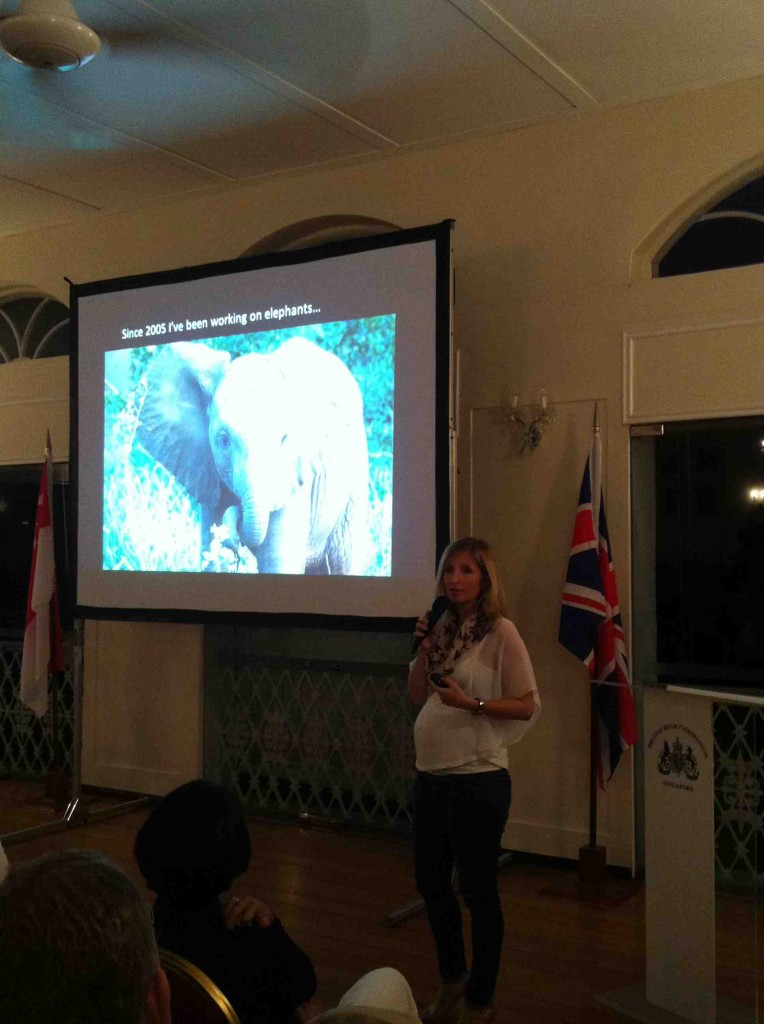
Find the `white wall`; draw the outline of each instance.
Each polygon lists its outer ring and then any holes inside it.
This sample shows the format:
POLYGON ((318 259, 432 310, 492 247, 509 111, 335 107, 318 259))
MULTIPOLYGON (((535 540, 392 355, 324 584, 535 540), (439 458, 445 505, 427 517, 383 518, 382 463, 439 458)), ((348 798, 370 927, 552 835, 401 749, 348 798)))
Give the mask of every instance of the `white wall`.
MULTIPOLYGON (((535 732, 513 752, 515 800, 510 831, 516 844, 540 852, 574 856, 587 828, 587 689, 583 673, 556 642, 559 602, 579 481, 588 444, 593 398, 599 398, 606 453, 606 500, 623 610, 628 624, 630 582, 628 429, 623 416, 623 335, 752 319, 764 315, 764 271, 752 268, 653 282, 645 278, 645 252, 654 251, 676 225, 676 211, 712 194, 725 181, 764 164, 764 80, 755 81, 343 168, 286 178, 195 202, 190 199, 114 217, 95 217, 85 225, 15 236, 0 251, 0 282, 28 281, 66 301, 65 275, 78 282, 233 257, 278 228, 302 219, 344 212, 377 217, 407 226, 455 218, 456 344, 463 354, 458 532, 474 529, 497 541, 515 618, 530 647, 542 690, 545 712, 535 732), (559 412, 539 451, 522 460, 509 454, 491 412, 516 391, 524 402, 535 398, 543 386, 559 412)), ((600 808, 601 835, 613 864, 631 863, 631 758, 626 757, 600 808)), ((693 376, 712 380, 718 412, 736 408, 737 381, 698 360, 693 376)), ((648 394, 651 367, 649 363, 635 384, 648 394)), ((682 363, 673 361, 676 392, 681 392, 682 363)), ((745 335, 747 352, 758 352, 758 336, 745 335)), ((739 344, 728 331, 725 344, 739 344)))

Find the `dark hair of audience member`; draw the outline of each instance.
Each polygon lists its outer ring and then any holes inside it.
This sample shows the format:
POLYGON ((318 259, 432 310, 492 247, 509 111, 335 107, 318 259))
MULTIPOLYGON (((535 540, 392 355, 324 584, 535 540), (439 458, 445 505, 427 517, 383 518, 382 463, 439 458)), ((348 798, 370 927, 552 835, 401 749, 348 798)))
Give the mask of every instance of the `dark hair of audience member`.
POLYGON ((160 966, 149 909, 139 889, 118 867, 96 852, 70 849, 13 867, 0 889, 0 1021, 7 1024, 143 1024, 150 983, 160 966))
POLYGON ((238 799, 223 787, 198 779, 181 786, 163 798, 153 810, 137 834, 134 851, 137 863, 150 889, 168 901, 189 907, 204 905, 229 888, 235 879, 247 869, 251 852, 250 839, 238 799))

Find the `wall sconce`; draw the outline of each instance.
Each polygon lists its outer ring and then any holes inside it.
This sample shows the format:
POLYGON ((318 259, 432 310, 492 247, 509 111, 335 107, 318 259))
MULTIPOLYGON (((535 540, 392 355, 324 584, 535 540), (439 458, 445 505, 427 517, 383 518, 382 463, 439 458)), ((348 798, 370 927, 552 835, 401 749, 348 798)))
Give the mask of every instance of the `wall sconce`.
POLYGON ((499 411, 499 418, 501 423, 509 427, 519 443, 518 454, 524 451, 535 451, 540 445, 544 433, 547 427, 555 419, 555 411, 553 406, 548 403, 546 391, 542 389, 538 402, 520 406, 518 394, 513 396, 510 405, 502 405, 499 411))
POLYGON ((755 488, 750 488, 748 495, 749 499, 752 503, 757 504, 764 505, 764 487, 759 487, 755 488))

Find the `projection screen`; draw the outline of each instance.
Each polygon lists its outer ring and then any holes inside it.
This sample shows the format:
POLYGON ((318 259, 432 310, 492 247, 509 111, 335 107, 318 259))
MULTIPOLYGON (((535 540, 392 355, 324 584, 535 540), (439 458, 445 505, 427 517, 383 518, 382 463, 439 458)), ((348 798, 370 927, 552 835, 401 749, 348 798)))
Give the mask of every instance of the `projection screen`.
POLYGON ((431 602, 436 558, 449 539, 451 394, 451 220, 439 224, 308 249, 72 286, 71 462, 75 511, 75 606, 78 617, 191 621, 273 616, 279 620, 380 629, 419 614, 431 602))

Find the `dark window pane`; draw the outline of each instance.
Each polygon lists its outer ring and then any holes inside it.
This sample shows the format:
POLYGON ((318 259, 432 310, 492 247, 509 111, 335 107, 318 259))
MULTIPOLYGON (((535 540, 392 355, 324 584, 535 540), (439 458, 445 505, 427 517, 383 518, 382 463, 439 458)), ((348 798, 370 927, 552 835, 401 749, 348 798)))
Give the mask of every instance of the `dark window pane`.
POLYGON ((764 423, 730 421, 675 429, 656 441, 656 592, 659 677, 663 682, 715 681, 722 686, 745 682, 760 686, 764 673, 764 642, 761 624, 764 619, 764 504, 753 499, 750 492, 764 486, 764 423))
POLYGON ((696 222, 675 243, 658 264, 658 277, 675 276, 754 264, 764 262, 764 222, 736 217, 724 218, 696 222))
MULTIPOLYGON (((41 466, 0 467, 0 560, 5 568, 3 585, 0 589, 0 635, 7 637, 20 637, 24 630, 35 521, 40 482, 41 466)), ((70 628, 72 621, 68 591, 68 559, 69 490, 68 483, 56 481, 54 473, 53 501, 54 538, 57 580, 63 628, 70 628)))

